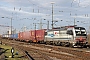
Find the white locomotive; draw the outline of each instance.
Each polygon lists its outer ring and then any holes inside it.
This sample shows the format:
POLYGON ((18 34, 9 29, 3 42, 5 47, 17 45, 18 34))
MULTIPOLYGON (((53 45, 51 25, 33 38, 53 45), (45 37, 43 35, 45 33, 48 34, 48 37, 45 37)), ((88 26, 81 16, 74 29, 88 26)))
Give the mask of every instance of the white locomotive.
POLYGON ((86 29, 84 27, 70 26, 63 26, 65 27, 60 27, 54 28, 50 30, 47 31, 47 36, 46 34, 44 41, 48 44, 52 44, 50 43, 57 45, 71 46, 73 47, 78 46, 86 46, 87 44, 87 36, 86 29))

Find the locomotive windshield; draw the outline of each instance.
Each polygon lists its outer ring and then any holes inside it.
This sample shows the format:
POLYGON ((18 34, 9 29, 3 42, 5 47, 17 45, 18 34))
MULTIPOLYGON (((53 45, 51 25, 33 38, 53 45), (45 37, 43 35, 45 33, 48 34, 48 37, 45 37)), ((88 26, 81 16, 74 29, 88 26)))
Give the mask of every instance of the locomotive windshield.
POLYGON ((81 27, 75 27, 75 30, 76 36, 86 36, 86 32, 85 28, 81 27))

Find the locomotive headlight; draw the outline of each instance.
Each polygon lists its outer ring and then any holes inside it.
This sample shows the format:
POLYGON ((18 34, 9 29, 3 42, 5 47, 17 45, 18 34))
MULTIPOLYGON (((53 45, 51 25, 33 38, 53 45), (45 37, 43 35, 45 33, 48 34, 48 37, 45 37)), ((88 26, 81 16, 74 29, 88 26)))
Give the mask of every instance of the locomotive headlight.
POLYGON ((74 45, 76 42, 73 42, 74 45))
POLYGON ((73 47, 75 44, 75 42, 73 42, 73 47))

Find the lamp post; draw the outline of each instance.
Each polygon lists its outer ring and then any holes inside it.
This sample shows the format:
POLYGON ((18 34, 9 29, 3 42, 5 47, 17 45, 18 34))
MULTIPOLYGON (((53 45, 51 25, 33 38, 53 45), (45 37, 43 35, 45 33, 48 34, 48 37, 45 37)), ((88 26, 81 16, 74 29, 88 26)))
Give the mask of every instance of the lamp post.
MULTIPOLYGON (((12 34, 12 17, 8 19, 11 19, 11 36, 12 34)), ((7 17, 1 17, 4 18, 9 18, 7 17)))
POLYGON ((51 23, 53 29, 53 6, 54 2, 51 2, 52 6, 52 25, 51 23))
MULTIPOLYGON (((49 20, 47 20, 47 30, 49 30, 49 20)), ((51 15, 47 15, 45 16, 49 16, 51 15)), ((45 18, 44 20, 46 20, 45 18)))
POLYGON ((75 14, 74 22, 74 26, 75 26, 77 14, 75 14))
POLYGON ((35 30, 34 34, 35 38, 34 37, 34 42, 37 42, 36 33, 36 23, 32 23, 35 24, 35 30))
MULTIPOLYGON (((47 30, 49 30, 49 20, 47 20, 47 25, 46 23, 47 26, 47 30)), ((46 20, 45 18, 44 20, 46 20)))
MULTIPOLYGON (((40 29, 42 29, 42 24, 46 24, 44 23, 42 23, 42 18, 40 21, 41 22, 37 24, 40 24, 40 29)), ((43 20, 47 20, 45 19, 43 19, 43 20)))
POLYGON ((12 17, 11 19, 11 36, 12 34, 12 17))

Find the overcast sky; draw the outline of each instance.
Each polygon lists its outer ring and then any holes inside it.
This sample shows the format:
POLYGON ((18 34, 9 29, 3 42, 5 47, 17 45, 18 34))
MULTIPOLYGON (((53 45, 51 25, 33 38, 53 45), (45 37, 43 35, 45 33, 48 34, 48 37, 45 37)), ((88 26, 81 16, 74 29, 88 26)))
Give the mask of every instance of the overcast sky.
POLYGON ((11 17, 12 19, 12 23, 13 29, 16 29, 18 31, 23 31, 23 30, 25 26, 27 31, 28 30, 35 29, 35 22, 36 24, 36 28, 39 29, 40 29, 40 22, 41 20, 43 24, 42 28, 47 28, 47 21, 49 21, 49 26, 51 29, 52 13, 52 6, 51 2, 53 2, 53 20, 55 21, 59 21, 55 23, 54 22, 54 27, 61 26, 74 25, 74 21, 75 19, 75 24, 79 26, 85 27, 88 31, 90 24, 90 0, 0 0, 0 18, 1 16, 0 21, 1 19, 0 24, 1 25, 4 25, 4 27, 2 27, 0 26, 1 30, 0 28, 0 33, 6 33, 6 31, 10 30, 10 27, 5 27, 7 26, 11 26, 11 17), (5 18, 2 18, 3 17, 5 18))

